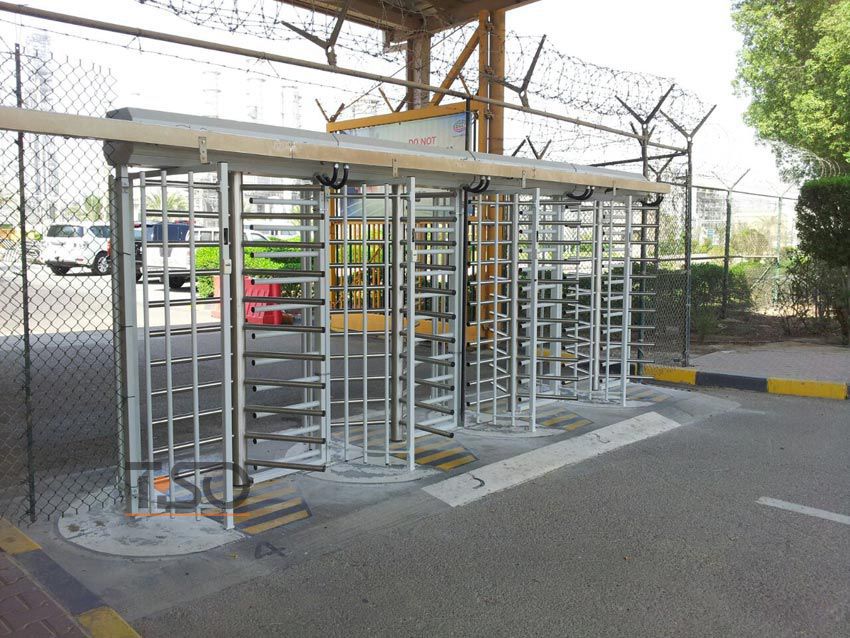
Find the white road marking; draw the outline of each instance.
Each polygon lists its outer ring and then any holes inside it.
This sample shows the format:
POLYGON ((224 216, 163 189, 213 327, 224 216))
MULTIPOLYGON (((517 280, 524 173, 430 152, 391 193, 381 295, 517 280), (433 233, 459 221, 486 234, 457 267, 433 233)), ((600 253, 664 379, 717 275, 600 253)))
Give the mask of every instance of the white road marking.
POLYGON ((760 504, 780 509, 823 519, 848 525, 850 525, 850 516, 839 514, 825 510, 805 506, 767 497, 761 497, 756 502, 760 504))
POLYGON ((470 471, 423 488, 428 493, 454 507, 467 504, 490 494, 516 486, 544 475, 554 470, 598 456, 604 453, 675 429, 682 424, 653 412, 648 412, 576 437, 552 444, 470 471))

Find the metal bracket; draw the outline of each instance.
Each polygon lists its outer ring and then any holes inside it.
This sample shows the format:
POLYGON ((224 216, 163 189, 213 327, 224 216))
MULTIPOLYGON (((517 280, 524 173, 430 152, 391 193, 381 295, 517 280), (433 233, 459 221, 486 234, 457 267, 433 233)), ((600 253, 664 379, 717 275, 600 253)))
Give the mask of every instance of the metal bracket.
POLYGON ((397 178, 399 174, 398 165, 398 158, 394 157, 392 159, 392 174, 393 178, 397 178))
POLYGON ((201 164, 209 164, 208 153, 207 140, 207 136, 199 136, 198 141, 199 158, 201 164))

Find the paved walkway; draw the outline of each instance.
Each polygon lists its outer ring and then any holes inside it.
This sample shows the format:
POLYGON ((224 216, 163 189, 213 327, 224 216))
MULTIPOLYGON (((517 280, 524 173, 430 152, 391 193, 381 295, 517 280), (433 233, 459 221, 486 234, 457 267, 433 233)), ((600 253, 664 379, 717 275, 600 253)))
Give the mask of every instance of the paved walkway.
POLYGON ((39 587, 30 575, 17 565, 13 558, 4 552, 0 552, 0 636, 10 636, 35 638, 62 637, 84 638, 85 634, 75 622, 67 611, 63 609, 39 587))
POLYGON ((691 365, 701 371, 759 377, 774 377, 794 379, 809 379, 850 383, 850 347, 846 347, 798 342, 782 342, 782 343, 753 346, 733 346, 728 349, 693 357, 691 365))

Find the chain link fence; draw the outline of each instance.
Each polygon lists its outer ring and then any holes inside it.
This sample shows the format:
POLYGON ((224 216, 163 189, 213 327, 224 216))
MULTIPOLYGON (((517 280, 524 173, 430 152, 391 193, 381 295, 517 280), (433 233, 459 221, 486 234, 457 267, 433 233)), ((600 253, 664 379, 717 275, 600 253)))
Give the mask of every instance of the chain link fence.
MULTIPOLYGON (((66 511, 111 502, 121 497, 116 482, 119 453, 116 420, 112 279, 110 275, 111 228, 109 219, 108 170, 99 142, 3 132, 0 137, 0 366, 4 392, 0 398, 0 516, 19 521, 49 519, 66 511)), ((0 51, 0 81, 2 85, 2 105, 103 117, 114 101, 114 79, 109 70, 96 65, 53 56, 34 40, 32 47, 0 51)))
POLYGON ((687 298, 686 243, 686 190, 681 184, 672 184, 672 190, 662 205, 659 235, 659 266, 657 283, 657 328, 654 358, 659 364, 684 365, 689 361, 693 342, 700 344, 709 339, 763 342, 783 339, 781 314, 783 310, 777 300, 777 291, 785 276, 784 263, 786 252, 797 245, 795 199, 784 195, 727 190, 708 186, 695 186, 692 193, 692 219, 690 257, 691 297, 687 298), (691 327, 686 330, 688 304, 691 309, 691 327))
POLYGON ((681 365, 686 351, 687 334, 685 329, 686 313, 686 297, 685 292, 687 279, 685 267, 685 189, 672 184, 671 191, 664 199, 660 207, 658 241, 658 253, 659 257, 655 283, 656 303, 654 345, 651 358, 660 364, 671 365, 681 365))
POLYGON ((777 290, 785 275, 784 264, 786 252, 797 245, 795 199, 780 195, 727 190, 702 186, 695 189, 695 208, 693 238, 693 260, 692 279, 698 283, 693 295, 695 337, 699 343, 720 333, 733 340, 745 333, 751 341, 768 341, 781 338, 777 290))

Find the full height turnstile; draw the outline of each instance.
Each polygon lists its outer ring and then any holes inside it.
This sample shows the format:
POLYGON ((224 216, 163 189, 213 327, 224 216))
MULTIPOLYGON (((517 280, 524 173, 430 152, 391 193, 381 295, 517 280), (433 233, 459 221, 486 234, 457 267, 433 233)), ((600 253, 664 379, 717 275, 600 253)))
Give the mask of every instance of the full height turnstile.
POLYGON ((552 402, 583 400, 626 403, 629 384, 648 360, 653 326, 653 278, 658 267, 658 200, 637 200, 669 188, 617 170, 391 143, 352 135, 336 135, 130 108, 111 112, 108 122, 96 123, 66 114, 52 124, 75 136, 104 130, 104 154, 116 171, 112 187, 118 233, 113 242, 120 307, 115 327, 117 402, 129 510, 133 513, 221 517, 227 527, 234 525, 234 504, 257 482, 292 472, 322 471, 336 463, 367 463, 413 469, 438 443, 464 426, 535 428, 537 410, 552 402))
POLYGON ((453 436, 452 430, 463 423, 463 307, 461 299, 461 284, 463 276, 463 190, 417 192, 414 178, 409 178, 405 184, 400 211, 403 226, 402 253, 403 257, 402 347, 400 351, 403 365, 403 423, 408 434, 406 455, 409 468, 414 468, 417 431, 449 437, 453 436))
POLYGON ((651 283, 657 267, 658 202, 645 203, 612 194, 604 200, 591 200, 589 188, 583 196, 544 197, 538 190, 476 197, 470 201, 467 234, 468 341, 466 351, 467 405, 472 423, 489 423, 536 428, 538 405, 554 401, 579 400, 626 403, 628 383, 640 378, 640 365, 651 362, 645 354, 652 344, 647 338, 652 329, 653 294, 651 283))
POLYGON ((116 199, 124 227, 136 227, 136 237, 120 237, 128 361, 138 357, 139 365, 122 383, 136 398, 127 414, 126 440, 130 461, 131 509, 219 516, 232 526, 234 498, 248 493, 251 483, 298 471, 322 471, 335 461, 416 467, 417 441, 424 435, 450 436, 466 424, 496 423, 536 429, 536 409, 547 402, 578 399, 626 403, 628 384, 646 358, 652 313, 651 281, 657 262, 657 207, 613 195, 605 200, 543 196, 538 188, 478 194, 467 189, 419 186, 414 178, 324 186, 304 181, 246 174, 221 163, 193 171, 116 171, 116 199), (138 273, 141 304, 136 317, 135 285, 127 272, 138 273))
MULTIPOLYGON (((234 495, 246 494, 252 483, 295 471, 321 471, 335 461, 415 465, 417 438, 428 433, 451 437, 463 419, 463 190, 417 189, 413 178, 394 184, 350 184, 338 189, 243 174, 221 164, 207 171, 118 172, 120 215, 137 233, 121 244, 137 263, 124 258, 122 270, 138 268, 141 313, 125 327, 127 342, 134 344, 135 324, 141 327, 140 376, 126 385, 138 388, 137 412, 127 429, 134 509, 192 509, 197 516, 210 514, 210 505, 228 504, 215 510, 232 526, 234 495)), ((135 315, 134 286, 127 282, 128 317, 135 315)))
POLYGON ((328 194, 325 189, 245 181, 241 173, 231 174, 231 189, 233 194, 231 255, 233 274, 231 305, 235 382, 233 388, 234 415, 237 419, 236 464, 249 470, 324 470, 329 462, 331 406, 330 377, 331 373, 330 320, 328 194), (285 269, 272 267, 284 263, 285 269), (286 241, 277 238, 284 232, 286 241))
POLYGON ((121 223, 118 244, 119 289, 123 302, 120 340, 123 344, 120 386, 126 391, 125 437, 129 510, 134 514, 144 508, 153 514, 165 509, 172 516, 189 511, 200 517, 205 501, 222 505, 215 514, 223 517, 226 527, 233 527, 234 471, 232 460, 233 427, 229 284, 230 201, 226 163, 198 171, 144 171, 130 174, 124 166, 116 171, 113 200, 121 223), (137 280, 141 292, 140 306, 137 313, 137 280))

